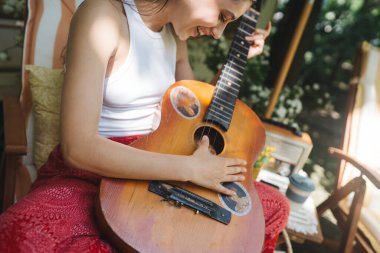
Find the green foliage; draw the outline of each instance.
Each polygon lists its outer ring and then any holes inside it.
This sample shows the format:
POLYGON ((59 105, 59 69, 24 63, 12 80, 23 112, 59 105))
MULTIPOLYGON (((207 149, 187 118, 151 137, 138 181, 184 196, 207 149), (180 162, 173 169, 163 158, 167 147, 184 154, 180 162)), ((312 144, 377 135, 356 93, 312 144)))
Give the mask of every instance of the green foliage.
POLYGON ((302 69, 298 78, 297 83, 303 87, 305 92, 302 100, 304 107, 303 116, 300 120, 304 129, 308 129, 312 136, 314 147, 311 156, 312 161, 309 162, 305 169, 310 172, 317 166, 325 167, 325 187, 331 190, 334 179, 335 170, 338 166, 338 162, 330 157, 326 151, 328 146, 340 146, 346 106, 346 96, 353 70, 355 56, 363 41, 367 41, 376 46, 380 46, 380 0, 328 0, 324 4, 315 27, 313 41, 314 46, 309 48, 303 56, 302 69), (310 120, 311 115, 315 120, 310 120))
MULTIPOLYGON (((328 146, 340 146, 344 118, 343 118, 346 102, 347 89, 352 75, 353 63, 357 50, 363 41, 367 41, 376 46, 380 46, 380 0, 324 0, 322 7, 316 15, 312 26, 304 33, 309 35, 306 39, 310 42, 299 55, 302 59, 295 62, 292 67, 299 69, 295 79, 292 83, 286 83, 272 117, 286 123, 298 123, 302 129, 310 134, 313 140, 314 147, 306 167, 308 173, 322 166, 325 170, 325 178, 324 185, 327 189, 331 189, 334 178, 334 170, 338 167, 336 162, 326 152, 328 146)), ((243 101, 252 107, 258 114, 263 115, 268 103, 273 84, 265 84, 270 70, 270 62, 272 38, 278 31, 283 30, 287 31, 286 23, 284 19, 286 6, 292 1, 299 0, 280 1, 280 6, 272 21, 272 34, 268 40, 263 54, 249 61, 243 86, 240 95, 243 101)), ((195 75, 209 82, 224 61, 229 47, 233 31, 229 30, 220 41, 203 38, 194 40, 189 42, 190 53, 195 47, 198 56, 190 55, 191 60, 195 70, 195 75)), ((280 37, 278 41, 282 42, 284 38, 280 37)))
POLYGON ((25 10, 25 0, 2 0, 0 4, 1 4, 0 12, 0 16, 4 16, 7 17, 20 19, 24 18, 25 10))
MULTIPOLYGON (((204 37, 189 41, 190 59, 197 79, 209 82, 222 66, 225 61, 232 39, 233 31, 228 31, 219 41, 204 37)), ((271 92, 269 88, 264 85, 270 68, 269 62, 270 50, 270 45, 265 45, 264 49, 262 54, 254 58, 249 60, 246 67, 245 74, 239 97, 259 115, 264 115, 271 92)), ((285 87, 282 92, 273 114, 273 119, 287 123, 294 123, 294 120, 300 112, 302 108, 302 103, 300 99, 304 93, 302 87, 298 86, 293 88, 285 87)))
MULTIPOLYGON (((0 18, 9 18, 14 19, 12 18, 20 19, 24 18, 25 10, 25 4, 26 6, 25 0, 0 0, 0 18)), ((14 39, 14 43, 12 45, 5 48, 0 48, 0 62, 3 61, 8 61, 10 60, 9 51, 16 47, 22 47, 23 42, 23 38, 22 31, 19 31, 19 32, 14 39)))
MULTIPOLYGON (((221 40, 216 40, 209 38, 201 38, 189 41, 190 60, 195 71, 194 71, 197 79, 205 80, 205 73, 196 71, 202 69, 208 72, 206 81, 210 82, 214 76, 222 66, 225 61, 232 39, 232 32, 222 36, 221 40), (203 58, 203 62, 196 61, 203 58), (200 58, 199 54, 203 55, 200 58)), ((255 108, 255 110, 262 112, 265 108, 264 103, 266 102, 260 100, 264 97, 258 88, 262 87, 269 68, 268 59, 270 46, 265 46, 263 54, 250 60, 247 64, 244 78, 240 93, 240 98, 244 100, 248 104, 255 108), (252 97, 256 94, 256 98, 252 97)), ((269 91, 266 91, 264 98, 268 97, 269 91)))
POLYGON ((347 89, 352 72, 354 56, 362 41, 366 40, 377 46, 380 45, 380 0, 363 1, 353 0, 343 0, 333 1, 329 1, 325 1, 319 21, 315 27, 314 44, 315 46, 307 51, 304 56, 304 65, 302 73, 299 78, 299 82, 307 89, 304 100, 308 109, 321 108, 327 104, 326 110, 332 112, 334 108, 335 94, 341 90, 347 89), (316 90, 311 87, 318 87, 316 90))

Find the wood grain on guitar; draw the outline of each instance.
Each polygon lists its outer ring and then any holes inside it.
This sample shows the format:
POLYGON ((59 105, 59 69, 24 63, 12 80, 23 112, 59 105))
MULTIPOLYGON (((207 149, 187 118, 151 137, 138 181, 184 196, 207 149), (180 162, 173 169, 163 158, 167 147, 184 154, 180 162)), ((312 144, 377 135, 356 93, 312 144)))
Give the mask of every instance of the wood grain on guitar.
POLYGON ((239 205, 231 199, 232 207, 223 201, 226 197, 204 188, 188 183, 173 183, 227 209, 231 208, 232 216, 229 224, 227 225, 193 211, 163 202, 161 196, 148 191, 149 181, 102 179, 97 213, 100 225, 106 233, 120 250, 128 252, 261 252, 264 239, 265 226, 262 207, 252 181, 252 166, 265 144, 265 131, 258 116, 246 105, 237 98, 250 45, 243 38, 254 31, 258 13, 252 9, 244 15, 233 42, 228 57, 216 86, 196 81, 181 81, 172 85, 165 94, 162 103, 162 118, 159 128, 151 134, 135 141, 131 146, 149 151, 172 154, 191 155, 197 147, 197 141, 204 135, 208 136, 214 152, 218 156, 240 158, 247 161, 246 180, 239 185, 237 191, 243 192, 244 202, 238 207, 244 211, 240 215, 238 209, 232 210, 239 205))

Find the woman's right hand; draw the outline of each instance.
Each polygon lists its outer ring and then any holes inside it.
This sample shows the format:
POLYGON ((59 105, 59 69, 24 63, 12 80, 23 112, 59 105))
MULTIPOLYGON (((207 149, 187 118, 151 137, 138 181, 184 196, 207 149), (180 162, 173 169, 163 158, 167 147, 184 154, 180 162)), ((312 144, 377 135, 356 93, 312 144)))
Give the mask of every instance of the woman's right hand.
POLYGON ((234 158, 229 158, 219 157, 211 153, 209 149, 209 139, 205 134, 199 142, 197 150, 193 153, 191 161, 193 161, 192 167, 193 169, 191 175, 190 181, 196 184, 221 193, 228 195, 237 195, 234 191, 230 190, 222 185, 223 182, 232 182, 241 181, 245 180, 245 176, 240 175, 248 170, 243 166, 247 165, 245 160, 234 158))

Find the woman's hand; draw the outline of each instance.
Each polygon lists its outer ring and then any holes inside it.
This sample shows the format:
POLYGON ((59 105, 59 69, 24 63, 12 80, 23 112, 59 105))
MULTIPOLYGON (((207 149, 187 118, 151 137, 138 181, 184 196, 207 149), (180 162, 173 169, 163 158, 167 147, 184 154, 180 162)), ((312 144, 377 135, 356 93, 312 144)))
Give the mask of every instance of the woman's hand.
POLYGON ((199 142, 199 146, 197 150, 193 153, 192 157, 194 162, 193 169, 190 181, 196 184, 216 191, 228 195, 237 195, 234 191, 228 189, 220 183, 226 182, 230 182, 241 181, 245 180, 245 176, 241 175, 240 173, 248 171, 245 169, 246 161, 240 159, 232 158, 225 158, 214 155, 209 151, 209 140, 207 136, 203 136, 202 140, 199 142))
POLYGON ((265 30, 261 29, 257 29, 251 36, 247 36, 246 39, 251 45, 251 46, 248 53, 248 59, 249 59, 262 53, 264 48, 265 40, 268 36, 270 34, 271 28, 271 22, 269 22, 265 30))

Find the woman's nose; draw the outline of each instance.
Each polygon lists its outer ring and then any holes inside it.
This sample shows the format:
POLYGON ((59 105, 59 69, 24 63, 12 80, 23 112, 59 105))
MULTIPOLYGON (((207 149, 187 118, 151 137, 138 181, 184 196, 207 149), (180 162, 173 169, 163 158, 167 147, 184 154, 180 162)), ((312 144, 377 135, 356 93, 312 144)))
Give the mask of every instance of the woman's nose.
POLYGON ((214 39, 220 39, 221 35, 222 35, 225 28, 226 28, 226 24, 221 22, 219 22, 218 25, 212 28, 211 33, 214 39))

